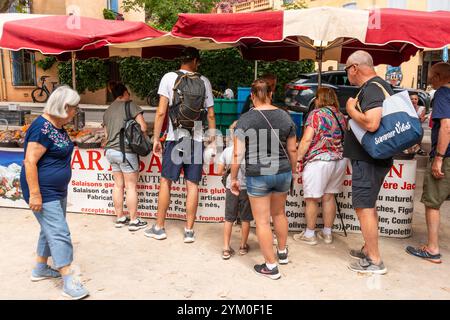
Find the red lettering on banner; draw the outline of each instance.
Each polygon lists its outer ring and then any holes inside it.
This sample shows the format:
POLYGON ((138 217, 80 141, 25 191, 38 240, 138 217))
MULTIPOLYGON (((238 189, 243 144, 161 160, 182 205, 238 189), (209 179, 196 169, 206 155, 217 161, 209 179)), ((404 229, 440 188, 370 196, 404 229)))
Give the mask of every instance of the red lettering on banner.
POLYGON ((155 165, 158 169, 158 173, 160 173, 162 171, 162 167, 160 158, 152 154, 149 166, 147 171, 145 172, 150 173, 152 172, 152 169, 155 165))
POLYGON ((220 174, 215 173, 215 165, 216 164, 212 163, 209 166, 209 171, 208 175, 214 176, 218 176, 220 174))
POLYGON ((390 179, 391 178, 393 177, 393 173, 395 173, 398 178, 402 178, 403 174, 403 168, 404 164, 399 164, 398 167, 400 168, 396 168, 396 167, 394 164, 390 170, 389 175, 390 179))
POLYGON ((74 167, 75 164, 79 164, 80 167, 78 168, 81 170, 86 170, 86 168, 85 166, 80 152, 79 149, 76 149, 74 152, 72 160, 72 165, 71 163, 72 169, 76 169, 74 167))
MULTIPOLYGON (((112 171, 112 167, 110 164, 109 167, 107 171, 111 172, 112 171)), ((106 156, 106 150, 104 150, 103 155, 105 158, 106 156)))
POLYGON ((398 184, 396 183, 390 183, 385 181, 383 184, 383 188, 386 189, 394 189, 394 190, 398 189, 398 184))
POLYGON ((100 165, 99 161, 101 158, 101 154, 99 151, 93 150, 87 150, 89 163, 89 167, 88 170, 97 170, 102 171, 103 169, 104 168, 100 165), (96 166, 96 168, 94 168, 94 163, 96 166))
POLYGON ((404 185, 400 188, 403 190, 414 190, 416 189, 416 185, 414 184, 409 183, 405 182, 404 181, 404 185))
POLYGON ((347 165, 346 171, 346 175, 352 175, 351 167, 350 163, 349 165, 347 165))

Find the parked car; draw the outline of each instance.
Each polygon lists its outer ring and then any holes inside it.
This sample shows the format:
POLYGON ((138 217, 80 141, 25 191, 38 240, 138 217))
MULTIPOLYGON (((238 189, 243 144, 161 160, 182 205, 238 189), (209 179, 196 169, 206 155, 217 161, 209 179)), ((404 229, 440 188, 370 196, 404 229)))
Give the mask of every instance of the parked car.
MULTIPOLYGON (((301 74, 298 79, 291 81, 286 85, 285 100, 285 104, 291 111, 307 113, 310 109, 314 107, 314 101, 318 85, 318 73, 309 73, 305 74, 301 74)), ((339 101, 341 111, 346 115, 346 102, 351 97, 356 97, 359 91, 359 88, 350 84, 347 75, 345 71, 328 71, 322 73, 322 82, 323 86, 330 87, 336 90, 339 101)), ((431 99, 429 94, 423 90, 413 89, 407 89, 400 87, 392 87, 395 92, 406 90, 410 93, 417 93, 419 96, 419 105, 425 106, 427 111, 429 111, 431 99)))

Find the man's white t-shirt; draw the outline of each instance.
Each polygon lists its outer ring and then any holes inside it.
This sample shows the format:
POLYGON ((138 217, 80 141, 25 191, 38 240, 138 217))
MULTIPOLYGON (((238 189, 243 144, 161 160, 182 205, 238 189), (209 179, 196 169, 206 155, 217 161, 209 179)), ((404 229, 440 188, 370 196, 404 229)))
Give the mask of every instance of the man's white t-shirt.
MULTIPOLYGON (((161 80, 158 91, 158 94, 168 98, 169 102, 169 109, 173 102, 173 88, 178 77, 177 72, 170 72, 165 74, 161 80)), ((214 97, 212 91, 212 87, 210 82, 205 76, 201 76, 206 88, 205 107, 206 111, 210 107, 214 107, 214 97)), ((169 118, 167 136, 166 140, 171 141, 176 141, 182 138, 182 137, 189 136, 189 133, 184 130, 177 130, 178 139, 177 139, 171 122, 169 118)), ((194 140, 201 142, 203 137, 203 132, 194 132, 194 140)), ((180 69, 179 71, 186 73, 190 72, 186 70, 180 69)))
MULTIPOLYGON (((225 148, 218 160, 218 164, 220 164, 224 165, 226 169, 230 167, 232 162, 233 156, 233 146, 228 146, 230 147, 225 148)), ((246 189, 245 167, 245 161, 244 159, 242 163, 238 172, 238 177, 237 177, 240 184, 240 186, 242 190, 246 189)), ((231 173, 227 178, 226 184, 226 188, 229 189, 231 188, 231 173)))

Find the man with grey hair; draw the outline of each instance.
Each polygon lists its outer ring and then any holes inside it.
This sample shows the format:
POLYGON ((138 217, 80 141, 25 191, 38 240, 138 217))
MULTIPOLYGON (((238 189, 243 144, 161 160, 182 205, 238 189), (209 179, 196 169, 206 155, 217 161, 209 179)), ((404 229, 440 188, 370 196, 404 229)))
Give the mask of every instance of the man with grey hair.
POLYGON ((450 64, 442 62, 436 64, 430 69, 429 80, 433 88, 437 90, 433 99, 433 108, 432 117, 433 125, 431 137, 432 143, 432 149, 430 153, 430 159, 424 176, 423 191, 421 202, 424 202, 428 234, 428 241, 426 245, 418 247, 408 246, 406 249, 407 253, 434 263, 441 263, 441 256, 439 248, 439 239, 440 207, 450 194, 450 64))
MULTIPOLYGON (((378 216, 376 208, 376 201, 383 182, 393 163, 393 158, 380 160, 372 158, 364 149, 356 138, 353 132, 350 130, 346 132, 344 148, 344 157, 350 158, 352 165, 352 204, 357 214, 365 243, 361 250, 351 250, 350 255, 360 261, 350 264, 349 268, 355 272, 375 274, 384 274, 388 271, 382 261, 378 246, 378 216)), ((385 88, 389 94, 394 94, 392 87, 375 73, 372 56, 364 51, 356 51, 348 58, 345 69, 351 84, 359 86, 361 90, 356 98, 350 98, 347 103, 346 108, 348 115, 363 128, 370 132, 375 132, 379 127, 382 115, 382 106, 386 97, 378 83, 385 88)))

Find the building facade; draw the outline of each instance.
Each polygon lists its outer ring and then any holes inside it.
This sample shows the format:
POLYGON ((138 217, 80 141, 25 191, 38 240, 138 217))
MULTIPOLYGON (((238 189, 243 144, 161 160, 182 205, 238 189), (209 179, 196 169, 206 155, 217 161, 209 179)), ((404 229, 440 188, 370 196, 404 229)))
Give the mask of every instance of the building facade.
MULTIPOLYGON (((35 62, 44 58, 41 53, 33 53, 23 50, 15 52, 4 50, 0 50, 0 101, 32 102, 31 91, 38 85, 40 85, 40 78, 44 75, 50 76, 45 83, 50 90, 52 89, 52 82, 57 83, 58 79, 57 65, 55 63, 51 69, 44 71, 36 66, 35 62)), ((36 14, 48 14, 61 15, 74 14, 82 16, 103 19, 103 10, 106 8, 118 13, 122 14, 125 20, 136 21, 145 21, 145 10, 137 11, 123 12, 122 7, 123 0, 34 0, 29 3, 28 8, 20 8, 22 12, 36 14)), ((89 91, 82 95, 82 103, 97 104, 105 104, 107 99, 106 88, 93 93, 89 91)), ((15 8, 11 8, 10 12, 15 12, 15 8)))

